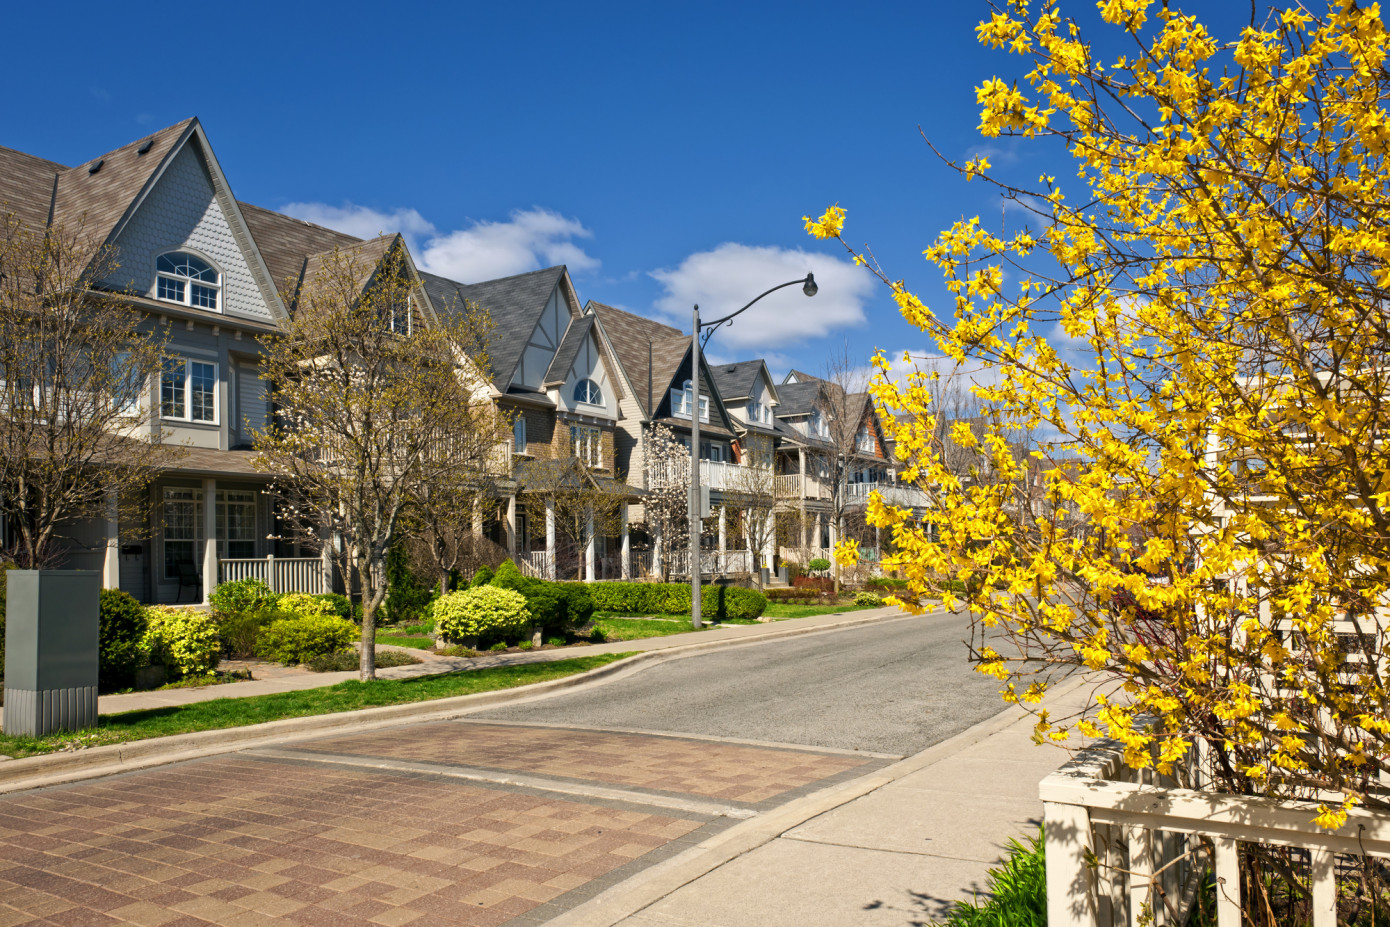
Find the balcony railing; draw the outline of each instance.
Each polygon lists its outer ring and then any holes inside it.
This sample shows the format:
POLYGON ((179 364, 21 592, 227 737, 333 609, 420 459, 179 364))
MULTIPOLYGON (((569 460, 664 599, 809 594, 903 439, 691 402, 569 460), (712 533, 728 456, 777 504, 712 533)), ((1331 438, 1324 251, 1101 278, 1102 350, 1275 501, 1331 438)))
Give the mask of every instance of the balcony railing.
POLYGON ((799 474, 785 474, 776 477, 776 492, 779 498, 790 499, 807 499, 826 500, 831 498, 830 487, 828 483, 810 474, 803 476, 799 474))
MULTIPOLYGON (((700 484, 716 490, 736 491, 741 490, 748 491, 765 484, 771 489, 763 474, 740 464, 709 460, 700 460, 700 484)), ((653 465, 649 471, 652 488, 659 488, 673 484, 688 484, 689 470, 689 460, 668 461, 664 466, 653 465)))
POLYGON ((918 487, 904 484, 872 482, 847 483, 846 499, 853 504, 866 504, 871 494, 877 492, 884 504, 902 507, 927 507, 929 503, 927 493, 918 487))

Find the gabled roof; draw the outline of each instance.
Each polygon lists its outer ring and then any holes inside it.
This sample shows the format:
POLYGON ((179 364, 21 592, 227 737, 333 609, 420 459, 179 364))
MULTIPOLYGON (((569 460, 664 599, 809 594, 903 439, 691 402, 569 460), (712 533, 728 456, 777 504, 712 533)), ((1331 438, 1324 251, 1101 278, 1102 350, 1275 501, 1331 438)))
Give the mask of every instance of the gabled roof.
POLYGON ((335 247, 346 248, 359 244, 361 240, 355 237, 250 204, 239 202, 239 206, 253 238, 265 261, 275 287, 284 294, 291 295, 298 284, 306 262, 310 256, 330 251, 335 247))
POLYGON ((817 404, 822 399, 824 383, 814 380, 806 382, 783 383, 778 390, 780 403, 776 413, 777 417, 808 415, 814 410, 817 404))
POLYGON ((634 392, 644 418, 650 419, 682 363, 689 348, 689 338, 673 327, 591 300, 587 305, 596 315, 634 392), (651 402, 648 395, 649 372, 651 387, 651 402), (652 363, 648 367, 649 349, 652 363))
POLYGON ((141 195, 167 160, 193 130, 197 121, 190 118, 60 173, 58 177, 53 215, 54 221, 63 223, 73 230, 81 223, 96 244, 107 242, 120 224, 133 213, 141 195), (149 148, 141 153, 148 142, 149 148))
POLYGON ((492 327, 487 346, 494 384, 500 391, 506 391, 531 335, 540 319, 551 294, 567 273, 566 266, 554 267, 473 284, 461 284, 433 274, 422 274, 427 292, 439 311, 462 311, 468 302, 474 303, 489 313, 492 327))
POLYGON ((712 372, 721 395, 727 402, 751 398, 759 373, 766 369, 761 359, 714 366, 712 372))
POLYGON ((578 352, 594 328, 595 320, 593 316, 588 315, 572 320, 565 333, 543 381, 544 386, 564 382, 578 352))

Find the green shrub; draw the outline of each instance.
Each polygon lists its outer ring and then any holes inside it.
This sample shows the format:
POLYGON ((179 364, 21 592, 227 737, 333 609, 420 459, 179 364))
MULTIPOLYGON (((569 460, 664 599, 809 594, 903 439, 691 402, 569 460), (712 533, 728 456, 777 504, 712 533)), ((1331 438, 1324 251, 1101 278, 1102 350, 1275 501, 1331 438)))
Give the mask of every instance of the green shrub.
POLYGON ((492 580, 494 576, 494 571, 489 567, 485 565, 479 568, 474 574, 469 584, 469 588, 476 588, 476 587, 489 584, 492 580))
POLYGON ((461 645, 456 645, 436 652, 444 656, 470 658, 478 656, 477 650, 461 645))
POLYGON ((332 603, 324 601, 315 596, 299 593, 289 593, 281 596, 277 604, 278 610, 284 613, 296 615, 303 617, 316 617, 337 618, 341 617, 332 603))
POLYGON ((495 652, 506 651, 508 648, 508 644, 504 641, 498 641, 488 649, 495 652))
POLYGON ((281 612, 272 607, 260 609, 254 611, 225 614, 217 613, 215 617, 222 655, 230 657, 247 658, 255 655, 256 642, 261 628, 272 620, 281 616, 281 612))
POLYGON ((812 572, 823 572, 828 571, 831 567, 831 561, 825 558, 815 558, 810 560, 807 566, 808 570, 812 572))
POLYGON ((524 640, 518 644, 518 648, 523 651, 529 651, 533 649, 534 645, 531 640, 524 640))
POLYGON ((361 632, 352 622, 333 616, 305 616, 289 614, 279 617, 262 627, 257 638, 256 653, 263 658, 288 665, 307 662, 315 657, 347 651, 361 632))
POLYGON ((275 606, 280 596, 272 591, 269 586, 260 580, 253 577, 220 584, 214 589, 210 597, 210 603, 215 612, 229 614, 254 611, 275 606))
MULTIPOLYGON (((358 669, 360 664, 360 656, 354 649, 337 653, 320 655, 309 660, 306 665, 312 672, 333 672, 354 671, 358 669)), ((422 660, 401 651, 380 649, 375 653, 375 667, 382 668, 421 664, 422 660)))
POLYGON ((560 647, 565 646, 568 642, 564 637, 552 637, 545 640, 545 644, 549 646, 560 647))
POLYGON ((163 607, 148 608, 148 629, 145 639, 151 663, 164 664, 175 679, 213 675, 220 660, 220 645, 217 621, 209 615, 194 610, 163 607))
POLYGON ((324 593, 313 596, 317 600, 328 603, 337 616, 345 620, 354 620, 354 606, 348 597, 335 593, 324 593))
POLYGON ((527 578, 523 575, 514 562, 509 558, 502 563, 489 581, 489 585, 497 587, 519 591, 519 586, 525 582, 527 578))
MULTIPOLYGON (((672 583, 636 583, 606 582, 585 585, 596 610, 623 613, 634 616, 667 614, 687 616, 690 612, 690 587, 684 584, 672 583)), ((755 590, 734 586, 705 585, 702 589, 702 614, 712 619, 723 618, 754 619, 761 616, 767 606, 767 597, 755 590)))
POLYGON ((601 628, 595 627, 590 631, 589 638, 590 642, 594 644, 599 644, 607 642, 607 637, 605 633, 601 628))
POLYGON ((520 633, 532 620, 526 597, 517 591, 490 585, 451 593, 439 598, 434 607, 434 619, 438 633, 449 640, 495 639, 503 638, 520 633))
POLYGON ((855 606, 876 606, 882 604, 882 597, 869 592, 860 592, 855 595, 854 602, 855 606))
POLYGON ((420 581, 410 568, 408 554, 403 546, 395 545, 388 552, 386 560, 387 596, 383 607, 389 620, 398 623, 414 621, 419 619, 435 594, 433 586, 420 581))
POLYGON ((99 690, 110 691, 128 687, 133 684, 136 670, 149 661, 149 651, 144 644, 149 622, 145 608, 128 593, 115 589, 104 589, 100 591, 99 608, 99 690))
POLYGON ((565 608, 565 614, 564 623, 566 627, 576 628, 588 623, 595 609, 595 604, 591 593, 589 584, 577 583, 567 583, 562 585, 565 608))

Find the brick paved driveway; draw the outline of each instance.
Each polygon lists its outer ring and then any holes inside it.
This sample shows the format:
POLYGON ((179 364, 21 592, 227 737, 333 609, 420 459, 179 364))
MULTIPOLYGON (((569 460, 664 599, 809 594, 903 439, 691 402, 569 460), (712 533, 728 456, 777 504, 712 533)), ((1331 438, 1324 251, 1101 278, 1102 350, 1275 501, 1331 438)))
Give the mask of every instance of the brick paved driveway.
POLYGON ((882 760, 805 750, 742 746, 695 739, 457 721, 306 741, 291 748, 214 758, 78 784, 0 797, 0 927, 22 924, 192 926, 199 925, 518 925, 538 924, 742 818, 884 764, 882 760))

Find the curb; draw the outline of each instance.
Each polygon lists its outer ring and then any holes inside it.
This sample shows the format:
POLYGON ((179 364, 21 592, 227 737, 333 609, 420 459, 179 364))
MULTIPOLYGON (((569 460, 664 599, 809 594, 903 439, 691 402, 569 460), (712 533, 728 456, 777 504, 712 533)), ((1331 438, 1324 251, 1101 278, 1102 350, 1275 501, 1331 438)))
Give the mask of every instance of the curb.
POLYGON ((649 650, 584 673, 545 682, 475 694, 396 705, 288 719, 210 731, 174 735, 0 762, 0 795, 110 775, 280 743, 322 733, 343 734, 374 730, 403 723, 420 723, 448 720, 497 704, 530 699, 589 684, 604 683, 657 664, 718 649, 844 629, 878 622, 940 616, 947 613, 938 610, 916 615, 895 614, 856 618, 820 626, 776 630, 727 640, 701 642, 649 650))
MULTIPOLYGON (((813 793, 781 807, 734 825, 673 858, 653 866, 546 922, 548 927, 612 927, 722 866, 770 842, 805 823, 984 740, 1027 717, 1018 713, 1015 706, 1006 706, 999 713, 913 755, 861 777, 813 793)), ((1054 695, 1064 695, 1086 683, 1084 677, 1058 687, 1054 695)))

